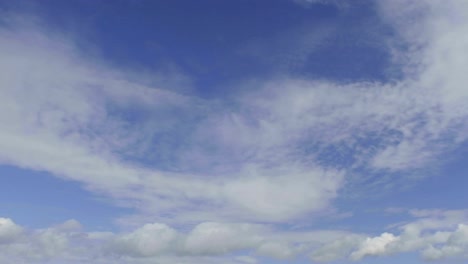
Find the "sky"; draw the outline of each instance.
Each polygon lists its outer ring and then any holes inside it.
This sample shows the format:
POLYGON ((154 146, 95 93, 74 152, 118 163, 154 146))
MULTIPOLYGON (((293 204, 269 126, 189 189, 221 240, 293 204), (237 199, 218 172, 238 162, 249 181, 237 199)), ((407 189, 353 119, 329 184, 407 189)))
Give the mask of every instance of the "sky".
POLYGON ((16 1, 0 0, 0 263, 116 263, 145 264, 186 263, 197 264, 364 263, 464 263, 468 258, 468 86, 468 1, 460 0, 355 0, 243 0, 99 1, 69 0, 16 1))

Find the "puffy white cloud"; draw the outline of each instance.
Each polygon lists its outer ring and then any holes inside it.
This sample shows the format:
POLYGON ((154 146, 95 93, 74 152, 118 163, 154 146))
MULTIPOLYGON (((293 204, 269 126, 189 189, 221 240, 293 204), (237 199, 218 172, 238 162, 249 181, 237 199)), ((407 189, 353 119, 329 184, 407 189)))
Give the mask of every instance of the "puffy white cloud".
POLYGON ((353 260, 359 260, 367 256, 380 256, 396 254, 404 252, 409 252, 420 251, 423 257, 429 259, 437 259, 457 257, 468 257, 465 253, 467 249, 468 235, 466 225, 462 223, 468 222, 468 215, 466 210, 454 210, 450 211, 436 210, 414 210, 410 212, 413 216, 420 218, 411 222, 400 226, 401 232, 398 236, 387 232, 375 237, 369 237, 360 243, 354 246, 354 251, 348 256, 353 260))
POLYGON ((319 245, 345 234, 337 231, 284 232, 275 230, 268 226, 258 224, 236 223, 202 222, 188 231, 175 229, 164 224, 158 223, 146 224, 134 230, 120 233, 106 232, 90 232, 82 230, 81 225, 75 220, 70 220, 58 225, 43 229, 30 229, 19 227, 10 219, 4 221, 10 230, 13 226, 22 230, 20 237, 14 240, 11 239, 0 244, 0 260, 16 261, 23 263, 50 262, 85 263, 91 261, 99 261, 96 263, 169 263, 173 262, 182 263, 209 263, 221 260, 225 263, 256 263, 258 255, 280 259, 292 259, 306 250, 312 245, 319 245), (252 255, 245 255, 245 251, 250 251, 252 255))
POLYGON ((92 260, 98 263, 169 263, 173 262, 182 263, 209 263, 223 260, 227 263, 256 263, 257 255, 282 260, 293 260, 299 256, 308 255, 313 262, 327 262, 345 259, 357 261, 369 256, 388 256, 405 252, 420 252, 423 258, 431 260, 459 258, 468 258, 468 224, 468 214, 464 211, 438 211, 417 211, 420 216, 408 223, 399 225, 399 235, 387 232, 375 237, 340 231, 283 231, 265 225, 242 223, 203 222, 195 226, 190 230, 176 229, 160 223, 146 224, 134 230, 120 233, 83 231, 80 224, 75 220, 70 220, 62 224, 43 229, 32 230, 18 226, 10 219, 2 218, 2 238, 9 237, 0 244, 0 260, 24 263, 50 262, 85 263, 92 260), (14 234, 9 230, 16 230, 14 234), (250 256, 244 253, 251 252, 250 256))
POLYGON ((301 171, 297 172, 289 168, 282 171, 281 169, 261 171, 260 173, 252 172, 246 175, 242 178, 234 181, 225 187, 226 196, 236 204, 243 208, 247 208, 254 217, 269 220, 284 220, 305 212, 316 211, 324 208, 331 199, 335 198, 342 181, 342 173, 335 171, 323 171, 317 170, 301 171))
POLYGON ((457 257, 458 258, 468 258, 468 225, 460 224, 455 231, 449 234, 445 244, 441 246, 431 245, 422 252, 422 256, 427 259, 432 260, 444 259, 457 257))
POLYGON ((388 256, 408 252, 419 252, 424 259, 431 260, 438 260, 463 259, 468 258, 467 252, 468 248, 468 229, 466 224, 468 221, 468 214, 466 210, 412 210, 408 213, 417 219, 404 223, 400 223, 393 226, 402 231, 398 234, 391 232, 384 232, 380 235, 376 236, 366 236, 363 234, 348 234, 344 233, 337 237, 328 241, 322 241, 318 247, 312 247, 310 257, 312 261, 319 262, 329 262, 344 259, 348 259, 354 261, 358 261, 370 256, 388 256))
POLYGON ((237 259, 236 260, 242 263, 244 263, 253 264, 258 263, 257 259, 249 256, 239 256, 235 258, 237 259))
POLYGON ((13 241, 19 237, 19 236, 22 232, 22 228, 14 223, 11 219, 7 218, 0 218, 0 243, 7 243, 13 241))
POLYGON ((297 250, 291 247, 288 243, 280 242, 267 242, 265 243, 264 243, 258 247, 256 253, 260 255, 266 256, 278 259, 288 259, 297 255, 297 250))
POLYGON ((364 241, 358 250, 353 252, 349 257, 353 260, 358 260, 368 255, 380 255, 384 254, 388 251, 387 249, 390 244, 398 240, 399 239, 392 234, 388 233, 384 233, 377 237, 368 238, 364 241))
POLYGON ((178 233, 173 229, 163 224, 156 223, 152 224, 147 224, 131 233, 119 236, 114 240, 114 249, 121 254, 126 255, 148 257, 167 253, 174 250, 178 237, 178 233))
POLYGON ((335 240, 331 242, 327 243, 314 251, 310 256, 313 261, 320 262, 328 262, 346 258, 351 254, 351 252, 357 248, 357 246, 365 241, 365 237, 362 235, 352 234, 354 235, 348 235, 340 239, 335 240))
POLYGON ((224 254, 243 249, 255 248, 263 240, 262 235, 264 231, 262 227, 260 226, 249 224, 226 224, 211 222, 198 224, 188 235, 184 244, 184 250, 192 254, 224 254))
POLYGON ((6 241, 0 245, 0 259, 4 262, 33 263, 48 261, 53 261, 64 258, 72 260, 89 259, 93 257, 98 248, 93 245, 94 239, 88 238, 86 233, 79 231, 79 223, 75 220, 70 220, 60 225, 44 229, 31 230, 18 226, 8 219, 8 225, 14 228, 17 232, 21 231, 21 235, 14 240, 6 241))

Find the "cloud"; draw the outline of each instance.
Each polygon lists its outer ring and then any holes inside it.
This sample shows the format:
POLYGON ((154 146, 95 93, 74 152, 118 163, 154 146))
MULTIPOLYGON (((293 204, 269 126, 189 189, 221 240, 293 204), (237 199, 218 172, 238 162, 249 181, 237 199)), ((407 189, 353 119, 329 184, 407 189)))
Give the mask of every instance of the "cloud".
POLYGON ((63 258, 73 260, 78 264, 81 258, 92 258, 94 253, 93 244, 97 239, 92 238, 81 231, 77 230, 78 226, 75 225, 79 222, 72 220, 68 221, 60 225, 44 229, 31 230, 19 226, 10 219, 1 219, 8 224, 5 225, 15 230, 15 239, 4 240, 0 245, 0 259, 4 262, 9 262, 32 263, 42 261, 54 260, 63 258), (86 241, 86 246, 83 246, 83 241, 86 241))
MULTIPOLYGON (((232 219, 253 219, 267 221, 278 221, 291 218, 312 211, 322 210, 334 198, 342 182, 342 173, 332 169, 325 170, 314 164, 307 164, 287 159, 282 166, 272 167, 266 164, 285 158, 281 155, 274 159, 267 156, 257 156, 252 162, 243 156, 250 147, 252 133, 258 132, 244 121, 250 122, 245 116, 234 113, 237 119, 219 119, 230 113, 232 109, 218 109, 217 104, 194 97, 190 97, 169 91, 170 87, 162 89, 148 86, 144 76, 133 76, 81 53, 71 41, 59 35, 46 32, 39 27, 16 22, 13 18, 0 32, 0 44, 4 59, 0 64, 2 70, 1 87, 2 108, 0 120, 5 127, 0 133, 0 159, 2 163, 30 169, 47 171, 59 177, 76 181, 89 190, 115 199, 116 204, 135 208, 145 214, 169 215, 180 208, 190 208, 183 213, 187 215, 199 212, 206 214, 201 220, 213 219, 212 207, 223 208, 215 214, 232 219), (246 142, 238 147, 232 135, 242 128, 246 142), (142 163, 137 161, 146 157, 155 159, 142 163), (161 160, 160 155, 169 155, 167 160, 161 160), (181 140, 186 143, 183 147, 177 146, 181 140), (287 177, 294 177, 294 182, 287 181, 287 177), (207 137, 213 143, 205 145, 207 137), (211 153, 205 152, 207 148, 215 150, 211 153), (254 168, 255 173, 248 172, 250 167, 254 168), (220 175, 206 175, 210 171, 220 175), (236 158, 244 161, 237 163, 236 158)), ((264 131, 258 136, 268 138, 258 146, 262 152, 279 144, 282 134, 275 135, 270 141, 264 131)))
POLYGON ((14 223, 11 219, 7 218, 0 218, 0 243, 6 243, 16 240, 22 232, 22 228, 14 223))
POLYGON ((178 233, 173 229, 164 224, 155 223, 151 224, 147 224, 141 227, 129 234, 122 235, 115 239, 113 247, 115 247, 116 251, 122 254, 140 257, 146 257, 155 256, 166 253, 174 248, 172 244, 176 243, 178 233))
POLYGON ((447 243, 442 246, 435 246, 431 245, 422 252, 422 256, 426 259, 431 260, 435 260, 453 258, 455 257, 460 258, 468 258, 468 252, 467 254, 468 246, 468 225, 459 224, 457 228, 454 232, 450 233, 447 239, 447 243))
POLYGON ((350 234, 324 244, 312 252, 311 259, 318 262, 326 262, 344 259, 348 259, 354 261, 359 261, 370 256, 389 256, 407 252, 419 252, 422 258, 429 260, 450 259, 460 259, 467 258, 466 252, 468 245, 468 236, 467 229, 465 224, 468 220, 468 215, 466 210, 414 210, 409 213, 417 218, 409 222, 396 225, 401 232, 397 234, 386 232, 376 236, 370 236, 366 237, 361 234, 350 234))
POLYGON ((428 215, 428 211, 418 211, 415 215, 412 211, 412 214, 420 218, 414 221, 400 226, 402 232, 397 236, 388 232, 376 237, 369 237, 360 245, 358 249, 351 254, 350 258, 354 260, 358 260, 366 256, 373 256, 397 254, 403 252, 420 251, 424 258, 431 259, 457 257, 466 257, 462 253, 466 248, 466 233, 464 233, 465 224, 468 219, 466 210, 459 210, 449 211, 437 210, 428 215), (458 250, 451 250, 452 247, 458 250))
POLYGON ((305 7, 307 7, 311 5, 321 4, 322 5, 334 5, 338 7, 346 7, 350 5, 345 1, 335 0, 293 0, 293 2, 294 2, 305 7))
POLYGON ((237 260, 242 263, 246 263, 253 264, 258 263, 257 259, 254 258, 249 256, 238 256, 240 257, 236 257, 236 261, 237 260))
POLYGON ((263 227, 249 224, 225 224, 210 222, 198 224, 188 235, 184 244, 185 250, 192 254, 201 255, 207 254, 210 255, 222 255, 227 253, 244 249, 254 248, 261 243, 264 238, 260 235, 264 232, 263 227))
POLYGON ((286 243, 276 242, 267 242, 269 243, 265 243, 258 247, 256 253, 260 255, 271 257, 277 259, 289 259, 297 255, 298 254, 297 250, 296 250, 286 243))
POLYGON ((189 230, 185 228, 177 229, 161 223, 147 223, 133 230, 122 232, 108 232, 84 231, 76 220, 70 220, 58 225, 43 229, 29 229, 18 226, 10 219, 2 218, 2 235, 6 229, 10 230, 14 228, 21 231, 14 236, 21 236, 14 239, 3 240, 0 246, 0 260, 17 261, 21 263, 29 263, 51 261, 74 263, 85 263, 91 261, 99 263, 166 263, 175 262, 180 263, 191 262, 209 263, 218 261, 229 262, 255 263, 258 256, 265 256, 279 259, 294 258, 312 245, 317 245, 342 236, 347 233, 339 231, 285 232, 275 230, 269 225, 242 223, 202 222, 189 230))
POLYGON ((397 238, 392 234, 388 233, 384 233, 377 237, 369 238, 368 238, 364 241, 359 249, 351 254, 350 257, 353 260, 358 260, 368 255, 380 255, 384 254, 387 250, 386 249, 389 244, 396 241, 399 238, 397 238))
MULTIPOLYGON (((92 244, 90 253, 103 258, 117 255, 126 258, 164 256, 167 260, 176 255, 218 255, 250 248, 259 254, 287 258, 316 246, 318 250, 310 253, 313 260, 328 261, 349 254, 352 259, 424 249, 423 255, 433 259, 459 255, 464 246, 465 229, 463 216, 455 212, 439 212, 441 216, 431 215, 404 226, 400 235, 390 233, 364 238, 359 235, 337 238, 325 245, 299 236, 265 239, 265 231, 253 223, 292 221, 311 213, 329 209, 343 188, 365 188, 364 182, 388 184, 397 180, 391 174, 398 171, 402 175, 432 165, 443 155, 467 140, 468 92, 465 88, 468 59, 464 55, 468 47, 468 21, 466 3, 387 1, 379 5, 381 14, 398 36, 390 46, 394 53, 394 64, 402 66, 402 78, 388 83, 371 82, 339 83, 329 80, 313 80, 290 77, 279 77, 267 80, 238 81, 242 92, 225 101, 217 102, 173 92, 170 87, 151 86, 147 76, 132 73, 88 56, 69 39, 41 28, 8 20, 0 30, 0 123, 0 163, 46 172, 65 179, 76 181, 92 192, 109 197, 118 205, 136 209, 137 213, 153 220, 149 223, 127 234, 107 234, 76 231, 78 224, 72 221, 60 227, 29 232, 30 242, 22 239, 23 230, 7 218, 0 221, 0 239, 13 259, 25 256, 31 259, 78 256, 92 244), (164 223, 199 223, 188 235, 174 229, 164 223), (453 229, 424 235, 424 231, 440 229, 453 229), (220 224, 215 222, 250 222, 245 224, 220 224), (67 251, 71 244, 84 246, 67 251), (371 179, 377 173, 380 179, 371 179)), ((414 212, 415 216, 430 213, 414 212)), ((404 184, 409 178, 402 176, 404 184)))
POLYGON ((354 234, 348 235, 343 238, 334 241, 326 244, 315 250, 310 256, 313 261, 320 262, 329 262, 341 259, 346 258, 350 255, 352 251, 356 249, 357 245, 358 245, 364 242, 365 238, 363 235, 354 234))
POLYGON ((246 208, 254 215, 258 215, 264 219, 276 219, 283 220, 301 213, 312 211, 317 211, 326 206, 328 201, 336 197, 338 188, 340 187, 342 180, 342 176, 339 172, 333 171, 302 171, 296 172, 288 168, 281 174, 281 169, 274 168, 274 170, 256 171, 246 174, 245 178, 235 181, 226 187, 226 196, 241 207, 246 208))
POLYGON ((286 232, 268 225, 241 223, 204 222, 194 226, 191 230, 177 229, 161 223, 149 223, 130 231, 120 232, 106 232, 84 231, 76 220, 69 220, 62 224, 43 229, 30 229, 19 226, 10 219, 2 218, 0 252, 0 260, 16 261, 30 263, 49 261, 65 261, 69 263, 84 263, 92 260, 98 263, 151 263, 156 261, 162 263, 200 261, 225 261, 253 263, 260 256, 281 260, 293 260, 300 256, 307 255, 315 262, 328 262, 343 259, 358 261, 370 256, 388 256, 406 252, 420 252, 421 257, 429 260, 467 258, 468 242, 468 215, 466 210, 449 211, 439 210, 437 214, 415 216, 415 219, 407 223, 398 225, 399 234, 385 232, 377 236, 369 236, 341 231, 325 230, 286 232))

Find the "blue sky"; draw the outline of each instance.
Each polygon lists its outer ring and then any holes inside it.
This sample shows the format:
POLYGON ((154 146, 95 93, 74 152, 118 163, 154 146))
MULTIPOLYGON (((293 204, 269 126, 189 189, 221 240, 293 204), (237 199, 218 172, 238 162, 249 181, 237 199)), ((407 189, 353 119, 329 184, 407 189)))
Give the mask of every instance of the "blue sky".
POLYGON ((468 210, 466 203, 468 136, 468 93, 466 71, 468 64, 468 4, 463 1, 343 1, 335 0, 143 1, 44 1, 0 1, 0 262, 5 263, 234 263, 457 263, 468 259, 468 210))

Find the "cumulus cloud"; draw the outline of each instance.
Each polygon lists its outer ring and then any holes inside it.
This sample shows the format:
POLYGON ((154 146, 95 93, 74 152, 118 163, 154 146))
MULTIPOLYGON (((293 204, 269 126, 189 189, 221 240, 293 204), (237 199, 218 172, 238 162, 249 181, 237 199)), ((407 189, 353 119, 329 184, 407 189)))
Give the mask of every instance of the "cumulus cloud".
POLYGON ((239 223, 204 222, 194 226, 191 230, 177 229, 161 223, 149 223, 130 231, 120 232, 106 232, 84 231, 77 220, 70 220, 58 225, 43 229, 28 229, 15 224, 11 219, 1 218, 0 232, 2 240, 0 244, 0 260, 16 260, 21 262, 62 261, 69 263, 82 263, 93 260, 99 263, 150 263, 157 261, 162 263, 199 261, 204 262, 217 261, 253 263, 261 256, 281 260, 293 260, 299 256, 308 255, 313 262, 328 262, 343 259, 358 261, 370 256, 388 256, 405 252, 420 252, 421 257, 430 260, 461 258, 467 258, 468 242, 468 214, 466 210, 445 211, 441 210, 416 210, 409 213, 416 218, 407 223, 396 225, 401 233, 386 232, 376 236, 369 236, 336 230, 282 231, 270 225, 239 223))
POLYGON ((7 243, 12 241, 16 239, 21 234, 22 230, 22 228, 14 223, 11 219, 7 218, 0 218, 0 243, 7 243))
POLYGON ((442 246, 438 246, 430 245, 422 252, 422 256, 427 259, 432 260, 445 259, 457 257, 458 258, 468 258, 468 225, 464 224, 459 224, 456 230, 449 234, 448 238, 446 240, 447 242, 442 246))
POLYGON ((355 250, 357 246, 365 241, 365 235, 352 234, 344 237, 340 239, 335 240, 331 242, 327 243, 314 251, 310 256, 313 261, 320 262, 328 262, 335 261, 341 259, 346 258, 355 250))
POLYGON ((106 232, 84 231, 76 220, 70 220, 58 225, 43 229, 29 229, 18 226, 10 219, 2 218, 3 230, 20 230, 20 234, 15 233, 16 239, 3 240, 0 246, 0 260, 16 260, 22 263, 52 261, 65 261, 69 263, 84 263, 88 261, 99 261, 96 263, 168 263, 175 262, 180 263, 191 262, 209 263, 219 261, 230 263, 256 263, 258 255, 279 259, 292 259, 312 246, 316 246, 346 234, 340 231, 286 232, 278 231, 268 225, 241 223, 204 222, 194 226, 191 230, 177 229, 161 223, 149 223, 130 231, 120 232, 106 232), (251 253, 245 255, 246 251, 251 253))
POLYGON ((288 243, 274 242, 267 242, 258 247, 256 253, 260 255, 271 257, 277 259, 289 259, 297 255, 297 250, 291 247, 288 243))
POLYGON ((68 221, 60 225, 42 229, 31 230, 17 225, 10 219, 6 219, 2 218, 2 222, 6 222, 10 230, 14 229, 17 237, 13 240, 11 239, 0 244, 0 261, 5 262, 34 263, 48 261, 54 261, 61 258, 73 260, 77 263, 83 259, 93 258, 97 248, 98 244, 92 244, 97 240, 79 230, 78 222, 74 220, 68 221), (21 231, 20 236, 17 234, 21 231))
POLYGON ((211 222, 208 222, 197 225, 191 232, 186 239, 184 246, 187 251, 193 254, 215 254, 220 255, 239 250, 253 248, 259 245, 263 238, 261 234, 264 232, 262 227, 249 224, 224 224, 211 222))
POLYGON ((176 242, 178 234, 175 230, 163 224, 154 223, 152 224, 147 224, 128 234, 122 235, 115 239, 114 246, 119 253, 135 256, 148 257, 163 254, 173 249, 175 245, 171 245, 176 242))
POLYGON ((313 261, 320 262, 328 262, 343 259, 348 259, 352 261, 359 261, 367 257, 376 256, 381 257, 395 255, 400 253, 413 252, 419 252, 422 258, 429 260, 438 260, 463 259, 468 257, 466 253, 468 249, 468 240, 466 224, 468 220, 468 215, 466 210, 413 210, 408 213, 417 219, 405 223, 401 223, 394 225, 401 232, 385 232, 376 236, 366 236, 363 234, 345 234, 329 242, 322 243, 320 247, 313 249, 310 257, 313 261))
POLYGON ((316 211, 323 208, 329 200, 335 197, 342 181, 342 176, 339 172, 333 171, 310 171, 294 172, 289 168, 281 174, 277 175, 281 170, 277 169, 264 172, 259 175, 255 172, 226 186, 226 195, 241 207, 249 209, 253 215, 263 216, 264 219, 275 219, 284 220, 291 216, 310 211, 316 211))
POLYGON ((390 243, 394 242, 399 238, 397 238, 392 234, 388 233, 384 233, 377 237, 369 238, 368 238, 364 241, 359 249, 351 254, 350 257, 353 260, 358 260, 368 255, 381 255, 388 251, 386 249, 390 243))
POLYGON ((468 215, 466 210, 460 210, 446 211, 442 210, 432 211, 417 211, 417 214, 411 213, 419 219, 399 226, 401 233, 397 235, 387 232, 375 237, 369 237, 362 241, 348 257, 353 260, 359 260, 367 256, 383 256, 396 254, 404 252, 409 252, 420 251, 422 257, 432 260, 457 257, 462 258, 466 257, 467 243, 466 223, 468 220, 468 215))

